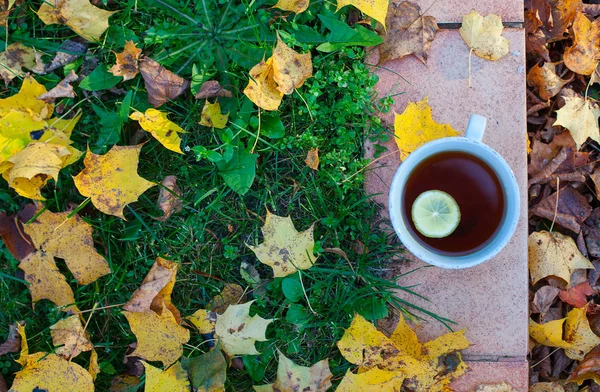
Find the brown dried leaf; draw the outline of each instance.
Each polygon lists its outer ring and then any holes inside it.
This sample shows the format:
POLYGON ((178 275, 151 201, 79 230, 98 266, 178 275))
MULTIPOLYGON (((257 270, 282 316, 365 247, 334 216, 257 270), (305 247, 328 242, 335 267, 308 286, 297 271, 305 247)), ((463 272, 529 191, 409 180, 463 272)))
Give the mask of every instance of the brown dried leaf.
POLYGON ((33 48, 27 47, 21 43, 17 42, 7 46, 4 52, 0 53, 0 75, 7 85, 13 78, 25 75, 25 73, 21 68, 31 69, 36 65, 35 56, 35 51, 33 48))
POLYGON ((546 62, 550 62, 549 52, 546 43, 546 37, 541 28, 543 24, 540 19, 538 11, 526 10, 524 16, 524 25, 526 33, 526 49, 528 53, 541 56, 546 62))
POLYGON ((158 63, 150 58, 144 57, 139 63, 139 70, 143 77, 148 95, 148 100, 150 104, 156 108, 160 106, 169 100, 173 100, 184 92, 189 85, 189 81, 182 78, 163 67, 158 63))
POLYGON ((79 316, 73 315, 59 321, 50 327, 53 345, 56 347, 55 353, 62 356, 66 359, 69 360, 78 356, 81 352, 88 351, 92 351, 94 348, 89 339, 89 334, 85 331, 81 320, 79 316))
POLYGON ((538 63, 533 66, 527 75, 527 84, 534 87, 539 91, 539 96, 544 100, 546 100, 557 95, 565 84, 569 82, 569 80, 563 80, 557 75, 555 71, 557 63, 546 62, 541 68, 538 63))
POLYGON ((71 72, 53 88, 45 93, 39 96, 38 99, 49 103, 53 103, 58 98, 62 98, 66 97, 71 98, 77 96, 70 84, 78 79, 78 76, 72 69, 71 72))
POLYGON ((122 76, 124 81, 133 79, 138 74, 139 70, 138 61, 142 51, 141 49, 137 48, 133 41, 130 40, 125 43, 123 52, 116 53, 116 64, 108 70, 115 76, 122 76))
POLYGON ((567 47, 564 52, 564 62, 567 67, 574 72, 584 75, 590 75, 594 73, 600 59, 600 19, 591 22, 582 12, 578 11, 572 28, 574 33, 573 46, 567 47))
POLYGON ((555 220, 556 223, 564 227, 577 233, 581 230, 581 226, 586 219, 590 216, 592 209, 586 199, 577 191, 571 187, 567 186, 548 196, 532 208, 531 212, 535 215, 551 220, 555 220), (558 191, 558 206, 557 208, 557 193, 558 191))
POLYGON ((16 260, 21 261, 34 250, 31 239, 25 232, 23 228, 23 224, 33 217, 36 211, 36 207, 32 204, 28 204, 24 206, 23 210, 19 212, 17 216, 7 216, 4 212, 0 212, 0 236, 8 249, 16 260))
POLYGON ((528 173, 533 177, 548 165, 556 156, 558 154, 562 147, 567 147, 574 150, 576 149, 576 144, 569 132, 564 132, 561 134, 555 136, 551 142, 547 144, 538 139, 534 139, 532 151, 530 154, 530 163, 528 166, 528 173))
POLYGON ((318 148, 314 148, 314 149, 309 150, 306 157, 304 161, 308 167, 314 170, 318 170, 319 162, 320 162, 318 152, 318 148))
POLYGON ((198 92, 195 96, 196 99, 204 99, 221 97, 225 97, 227 98, 232 97, 232 93, 221 86, 218 81, 212 80, 203 83, 198 92))
POLYGON ((546 26, 548 27, 548 32, 549 42, 561 40, 567 38, 564 34, 575 18, 578 10, 582 7, 582 0, 546 0, 551 8, 551 18, 546 26))
POLYGON ((422 16, 421 9, 416 3, 405 1, 400 3, 392 2, 388 8, 388 12, 386 20, 387 30, 385 31, 384 42, 379 46, 380 52, 379 64, 390 60, 397 59, 413 54, 423 63, 427 62, 429 48, 438 30, 438 26, 434 17, 430 16, 422 16))
POLYGON ((223 314, 230 305, 235 305, 244 303, 247 301, 247 297, 243 288, 236 284, 226 284, 220 294, 214 296, 212 301, 208 304, 207 308, 212 311, 218 314, 223 314))
POLYGON ((84 55, 87 51, 87 44, 71 40, 67 40, 61 44, 60 49, 56 54, 50 64, 44 65, 41 60, 39 53, 36 53, 36 66, 31 70, 38 74, 46 74, 74 61, 78 58, 84 55))
MULTIPOLYGON (((8 353, 13 353, 20 352, 21 348, 21 336, 18 331, 18 323, 14 323, 9 326, 9 331, 8 335, 6 339, 0 346, 0 356, 4 355, 8 353)), ((21 322, 19 323, 22 325, 25 323, 21 322)))
POLYGON ((598 292, 590 286, 589 282, 585 282, 577 285, 567 290, 560 290, 559 296, 562 301, 578 308, 584 307, 587 302, 586 296, 590 296, 595 294, 598 292))
POLYGON ((181 199, 181 191, 179 187, 176 183, 177 179, 176 176, 171 175, 166 177, 165 177, 161 183, 162 186, 160 190, 157 205, 163 212, 163 216, 154 218, 153 219, 164 222, 174 213, 176 213, 181 210, 183 205, 181 199))
POLYGON ((591 256, 596 257, 600 257, 600 208, 596 208, 588 218, 582 228, 586 246, 588 251, 591 256))
POLYGON ((531 303, 531 311, 534 313, 540 313, 542 316, 546 314, 554 302, 555 298, 557 297, 561 290, 555 287, 547 285, 542 287, 535 293, 533 301, 531 303))
POLYGON ((575 382, 580 385, 586 380, 593 380, 600 385, 600 346, 597 346, 587 354, 584 358, 571 373, 568 378, 566 382, 575 382))

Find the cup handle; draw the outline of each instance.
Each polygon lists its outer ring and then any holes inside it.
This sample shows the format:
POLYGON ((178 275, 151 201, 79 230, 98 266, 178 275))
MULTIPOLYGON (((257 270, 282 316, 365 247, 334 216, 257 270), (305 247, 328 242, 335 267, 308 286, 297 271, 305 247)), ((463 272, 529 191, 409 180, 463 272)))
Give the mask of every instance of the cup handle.
POLYGON ((487 121, 486 117, 476 114, 471 114, 468 125, 465 134, 467 138, 480 142, 482 141, 487 121))

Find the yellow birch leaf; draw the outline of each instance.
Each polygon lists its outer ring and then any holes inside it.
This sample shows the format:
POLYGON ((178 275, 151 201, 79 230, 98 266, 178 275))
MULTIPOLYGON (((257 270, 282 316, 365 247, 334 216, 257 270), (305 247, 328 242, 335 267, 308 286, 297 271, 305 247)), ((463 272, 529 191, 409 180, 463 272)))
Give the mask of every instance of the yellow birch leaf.
POLYGON ((342 8, 347 5, 352 5, 358 9, 365 14, 376 20, 378 22, 382 24, 385 29, 386 18, 388 10, 389 0, 338 0, 336 12, 342 8))
POLYGON ((74 179, 75 185, 83 196, 90 197, 94 206, 104 213, 125 219, 122 211, 126 205, 137 200, 140 195, 155 184, 139 176, 137 170, 142 145, 132 146, 115 146, 104 155, 97 155, 88 150, 84 163, 85 167, 74 179))
POLYGON ((282 10, 287 11, 293 12, 297 14, 304 12, 308 7, 311 1, 307 0, 280 0, 271 8, 277 8, 282 10))
POLYGON ((396 140, 400 153, 401 160, 404 160, 412 152, 422 145, 430 141, 440 138, 458 136, 459 132, 455 130, 448 124, 440 124, 434 121, 432 115, 432 110, 428 103, 428 97, 419 102, 410 102, 405 110, 401 115, 395 114, 395 118, 394 125, 396 140))
POLYGON ((162 370, 154 367, 146 362, 141 361, 144 366, 146 375, 145 392, 190 392, 190 385, 186 371, 182 367, 180 362, 176 362, 166 370, 162 370))
POLYGON ((565 49, 563 58, 565 66, 574 72, 583 75, 590 75, 594 73, 600 59, 600 20, 597 19, 592 22, 578 9, 573 25, 573 45, 565 49))
POLYGON ((557 118, 553 125, 560 125, 568 129, 576 144, 577 149, 580 149, 589 137, 596 142, 600 142, 600 130, 598 126, 598 119, 600 116, 600 107, 596 104, 579 96, 573 97, 564 97, 565 105, 556 112, 557 118))
POLYGON ((47 119, 51 116, 54 109, 54 105, 38 99, 37 97, 47 92, 46 88, 35 80, 33 77, 29 76, 24 78, 20 91, 14 95, 0 100, 0 117, 6 116, 11 110, 23 112, 29 114, 33 120, 39 121, 47 119))
POLYGON ((267 341, 265 335, 267 326, 274 320, 270 319, 264 319, 257 315, 250 317, 249 314, 250 307, 254 301, 251 301, 244 304, 236 305, 230 305, 222 315, 217 315, 217 319, 215 329, 215 334, 220 340, 224 352, 229 356, 240 355, 258 355, 259 353, 255 347, 255 341, 267 341))
POLYGON ((93 345, 89 339, 89 335, 85 331, 79 316, 73 315, 59 321, 50 327, 53 345, 56 347, 55 353, 68 360, 74 358, 80 354, 81 352, 93 350, 93 345))
POLYGON ((89 392, 94 390, 93 379, 89 372, 76 363, 69 361, 58 355, 39 352, 30 355, 26 358, 27 362, 23 369, 15 373, 15 378, 12 386, 10 390, 12 392, 38 391, 55 392, 62 392, 67 388, 69 392, 89 392))
POLYGON ((565 349, 565 353, 569 358, 580 361, 583 360, 584 356, 594 348, 600 344, 600 338, 591 330, 589 322, 586 315, 587 305, 582 308, 574 308, 568 312, 565 323, 565 340, 571 344, 571 347, 565 349))
POLYGON ((186 320, 192 323, 198 330, 202 334, 209 334, 214 332, 216 324, 217 317, 217 313, 203 309, 199 309, 191 315, 185 318, 186 320))
POLYGON ((581 254, 572 238, 556 232, 540 231, 542 232, 534 232, 529 236, 528 245, 529 267, 532 283, 535 284, 540 280, 550 275, 559 277, 569 283, 573 271, 577 269, 594 269, 593 264, 581 254))
POLYGON ((32 69, 35 65, 35 53, 34 49, 26 46, 19 42, 8 45, 4 52, 0 53, 0 76, 4 79, 6 86, 13 79, 16 77, 21 77, 25 75, 25 72, 21 68, 32 69))
POLYGON ((557 320, 542 324, 538 324, 530 319, 529 322, 529 335, 537 342, 545 346, 569 349, 573 345, 563 339, 563 325, 567 319, 565 318, 557 320))
POLYGON ((292 94, 295 89, 301 87, 308 78, 312 76, 312 64, 310 51, 305 54, 298 53, 289 47, 277 35, 277 44, 272 54, 273 64, 273 78, 278 85, 277 89, 282 93, 287 95, 292 94))
POLYGON ((332 386, 331 381, 332 375, 328 363, 328 359, 323 359, 310 367, 300 366, 284 356, 280 351, 276 382, 272 384, 259 386, 254 386, 255 391, 263 392, 296 391, 325 392, 332 386))
POLYGON ((124 49, 121 53, 116 53, 116 64, 109 69, 109 72, 116 76, 122 76, 124 81, 133 79, 139 72, 139 65, 138 63, 142 50, 136 47, 136 44, 130 40, 125 42, 124 49))
POLYGON ((181 138, 179 137, 179 133, 184 133, 185 131, 167 118, 167 113, 159 111, 153 108, 148 108, 145 113, 135 112, 130 115, 131 119, 138 121, 141 128, 148 132, 166 148, 177 153, 183 154, 180 146, 181 144, 181 138))
POLYGON ((497 15, 489 15, 485 17, 474 10, 468 14, 463 16, 462 25, 459 31, 461 36, 470 49, 479 57, 490 60, 498 60, 508 53, 509 49, 509 41, 501 35, 503 30, 502 19, 497 15))
POLYGON ((394 392, 401 390, 402 384, 405 377, 399 373, 382 370, 378 368, 374 368, 363 373, 355 374, 348 370, 336 390, 336 392, 361 392, 365 391, 394 392))
POLYGON ((264 238, 264 242, 257 246, 247 245, 256 255, 260 262, 273 268, 274 277, 284 277, 294 273, 298 270, 304 270, 310 268, 315 263, 316 259, 313 255, 314 243, 313 233, 314 225, 302 232, 297 232, 290 217, 281 217, 273 214, 267 210, 265 223, 261 230, 264 238))
POLYGON ((273 58, 271 57, 265 61, 264 59, 250 70, 250 78, 247 86, 243 92, 249 99, 259 107, 270 111, 277 110, 281 103, 283 94, 279 89, 273 77, 273 58))
POLYGON ((53 257, 42 252, 36 251, 31 253, 19 263, 19 268, 24 271, 24 278, 29 284, 29 289, 34 303, 43 299, 48 299, 60 307, 66 307, 61 310, 68 311, 78 311, 77 306, 73 305, 75 302, 73 291, 67 283, 65 278, 57 267, 53 257))
POLYGON ((229 113, 225 114, 221 114, 220 104, 217 101, 213 104, 209 103, 207 99, 201 113, 201 119, 198 124, 208 127, 212 127, 216 128, 221 129, 225 128, 228 120, 229 113))
POLYGON ((118 11, 107 11, 93 5, 87 0, 48 0, 43 2, 37 13, 38 17, 47 25, 56 24, 62 24, 67 26, 80 36, 89 41, 94 42, 100 41, 100 37, 109 26, 108 20, 111 15, 118 11))
POLYGON ((163 308, 161 315, 153 311, 141 312, 134 312, 124 311, 123 314, 127 319, 131 329, 137 338, 137 345, 135 349, 129 356, 137 356, 149 361, 161 361, 165 367, 169 366, 177 361, 181 356, 183 352, 183 344, 188 342, 190 337, 189 331, 178 324, 173 314, 168 309, 163 308))
POLYGON ((100 277, 110 273, 110 269, 106 260, 94 248, 92 234, 92 226, 81 219, 77 214, 67 219, 69 212, 55 213, 47 210, 37 216, 36 220, 24 226, 25 232, 30 236, 35 248, 46 253, 47 255, 63 259, 76 280, 81 285, 92 283, 100 277))
POLYGON ((318 167, 320 162, 318 152, 318 148, 314 148, 314 149, 309 150, 306 157, 304 161, 307 166, 313 170, 318 170, 318 167))

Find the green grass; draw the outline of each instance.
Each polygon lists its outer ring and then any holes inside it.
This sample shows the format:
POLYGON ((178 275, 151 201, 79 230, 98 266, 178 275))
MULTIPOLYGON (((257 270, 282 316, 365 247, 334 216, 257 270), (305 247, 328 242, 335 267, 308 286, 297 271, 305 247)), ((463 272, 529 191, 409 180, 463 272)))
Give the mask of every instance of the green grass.
MULTIPOLYGON (((189 93, 161 107, 170 119, 188 131, 183 136, 184 156, 168 151, 152 138, 147 138, 141 154, 139 172, 142 177, 159 183, 166 175, 177 175, 184 209, 163 223, 151 218, 162 214, 155 204, 160 189, 154 187, 125 209, 126 221, 100 213, 88 202, 78 213, 93 226, 96 249, 107 258, 113 273, 87 286, 78 286, 62 262, 58 263, 73 288, 79 309, 88 310, 98 304, 87 328, 98 351, 102 371, 96 382, 97 390, 107 390, 113 376, 126 370, 123 360, 128 346, 136 340, 118 306, 128 300, 158 255, 181 263, 172 301, 185 316, 206 305, 228 282, 247 287, 239 271, 242 261, 253 265, 267 282, 265 295, 255 297, 253 312, 276 321, 267 329, 268 342, 257 344, 261 356, 243 358, 246 370, 228 370, 227 390, 251 391, 251 385, 272 382, 277 368, 276 349, 305 367, 327 357, 336 381, 351 365, 342 358, 335 345, 356 312, 374 320, 387 316, 389 303, 410 313, 415 309, 392 294, 399 288, 387 274, 388 263, 401 254, 399 245, 376 227, 377 207, 362 190, 367 161, 362 158, 363 142, 367 136, 380 141, 390 137, 375 116, 374 104, 389 108, 390 98, 380 102, 373 89, 377 79, 363 63, 364 49, 350 46, 326 54, 315 50, 318 39, 328 34, 315 15, 322 13, 344 20, 347 9, 334 15, 334 3, 315 1, 306 13, 283 21, 279 12, 268 9, 275 1, 202 0, 197 2, 161 0, 154 2, 116 1, 107 8, 118 10, 102 43, 90 45, 89 57, 79 63, 78 73, 92 61, 110 66, 115 63, 112 51, 121 52, 125 39, 133 39, 150 56, 187 79, 195 75, 194 86, 209 78, 218 79, 234 93, 233 99, 219 99, 224 111, 230 111, 232 143, 243 150, 256 144, 257 164, 253 186, 242 196, 226 186, 217 166, 189 149, 223 152, 227 149, 226 132, 197 125, 203 103, 195 100, 189 93), (312 50, 315 76, 293 94, 284 98, 280 114, 286 136, 257 135, 258 112, 241 93, 247 82, 249 68, 272 50, 276 30, 298 51, 312 50), (304 230, 314 222, 318 265, 300 274, 307 296, 293 303, 282 294, 282 278, 272 279, 272 269, 261 264, 246 245, 261 243, 260 227, 267 208, 277 215, 291 215, 298 230, 304 230), (322 163, 318 172, 303 164, 308 149, 318 147, 322 163), (340 247, 349 259, 323 250, 340 247), (356 252, 360 244, 369 252, 356 252)), ((30 294, 18 270, 18 263, 0 243, 0 339, 6 336, 10 322, 26 320, 30 351, 53 351, 48 328, 64 315, 46 300, 32 307, 30 294)), ((77 88, 78 97, 61 101, 67 110, 76 104, 84 113, 72 136, 77 148, 104 154, 113 144, 128 145, 137 130, 137 122, 127 121, 120 127, 98 125, 107 120, 93 106, 115 116, 121 108, 125 93, 85 94, 77 88)), ((66 26, 44 26, 34 14, 38 1, 17 8, 10 20, 8 43, 22 42, 53 55, 64 40, 75 36, 66 26)), ((82 160, 63 170, 57 184, 51 183, 43 191, 50 211, 63 211, 80 206, 86 199, 77 192, 71 177, 83 168, 82 160)), ((116 86, 133 94, 132 107, 142 111, 149 106, 140 76, 116 86)), ((26 202, 0 180, 0 210, 15 214, 26 202)), ((208 350, 205 338, 194 332, 183 356, 208 350)), ((10 355, 0 358, 0 370, 9 382, 19 367, 10 355)), ((50 88, 64 75, 61 68, 53 74, 35 77, 50 88)), ((13 95, 21 84, 17 78, 1 96, 13 95)), ((87 365, 86 354, 74 360, 87 365)))

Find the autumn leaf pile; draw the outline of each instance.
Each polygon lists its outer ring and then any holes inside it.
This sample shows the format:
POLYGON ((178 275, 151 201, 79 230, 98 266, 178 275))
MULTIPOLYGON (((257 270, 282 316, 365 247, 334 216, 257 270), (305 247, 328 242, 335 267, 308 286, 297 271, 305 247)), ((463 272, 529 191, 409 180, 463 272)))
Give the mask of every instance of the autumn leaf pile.
POLYGON ((599 181, 597 165, 600 138, 598 96, 600 89, 599 81, 600 6, 572 0, 527 0, 525 6, 525 27, 527 36, 528 166, 529 227, 530 313, 530 343, 531 383, 555 391, 586 389, 593 391, 600 390, 600 372, 598 350, 600 346, 599 311, 596 301, 598 292, 599 243, 598 218, 600 211, 598 199, 599 181))

